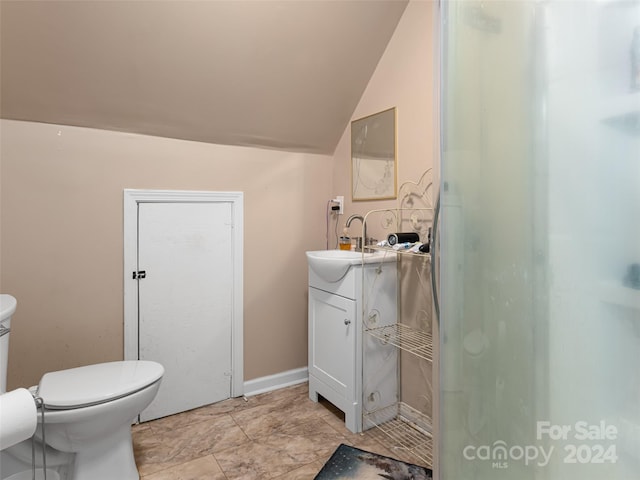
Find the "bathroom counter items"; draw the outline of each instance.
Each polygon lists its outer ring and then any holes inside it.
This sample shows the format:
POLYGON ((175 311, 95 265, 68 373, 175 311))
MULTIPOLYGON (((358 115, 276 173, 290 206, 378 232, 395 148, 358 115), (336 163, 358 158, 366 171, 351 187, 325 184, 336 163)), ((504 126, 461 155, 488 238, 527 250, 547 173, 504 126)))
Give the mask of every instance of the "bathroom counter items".
POLYGON ((396 244, 392 246, 384 245, 378 245, 365 247, 369 250, 379 252, 397 253, 398 254, 406 255, 406 254, 423 256, 430 259, 430 253, 425 250, 428 244, 420 242, 416 242, 414 243, 406 243, 396 244))

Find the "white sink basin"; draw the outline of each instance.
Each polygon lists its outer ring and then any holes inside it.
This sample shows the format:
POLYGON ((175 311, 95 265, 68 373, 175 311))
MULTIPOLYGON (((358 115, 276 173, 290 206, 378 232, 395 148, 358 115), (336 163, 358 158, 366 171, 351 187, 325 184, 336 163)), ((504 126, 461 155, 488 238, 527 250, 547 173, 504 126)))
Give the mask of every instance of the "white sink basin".
POLYGON ((353 265, 373 263, 383 261, 395 261, 395 255, 383 252, 366 253, 343 250, 322 250, 318 251, 306 251, 309 266, 319 277, 328 282, 336 282, 342 278, 353 265))

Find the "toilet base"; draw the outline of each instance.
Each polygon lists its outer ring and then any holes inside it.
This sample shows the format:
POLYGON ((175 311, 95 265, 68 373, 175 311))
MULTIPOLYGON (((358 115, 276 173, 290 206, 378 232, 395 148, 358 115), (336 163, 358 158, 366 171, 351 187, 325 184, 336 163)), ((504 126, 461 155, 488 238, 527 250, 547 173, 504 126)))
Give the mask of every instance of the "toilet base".
POLYGON ((48 410, 45 415, 46 444, 60 451, 73 453, 74 457, 71 463, 69 477, 63 480, 140 480, 134 457, 131 433, 131 424, 134 417, 147 407, 156 394, 161 382, 157 381, 151 385, 124 397, 100 404, 69 410, 48 410))
MULTIPOLYGON (((14 474, 6 478, 6 480, 33 480, 33 470, 27 470, 22 472, 14 474)), ((49 469, 47 469, 46 480, 61 480, 57 472, 49 469)), ((42 469, 36 469, 35 476, 35 480, 45 480, 44 470, 42 469)))
MULTIPOLYGON (((72 454, 57 451, 47 446, 47 480, 140 480, 133 453, 131 433, 131 427, 127 424, 113 433, 107 438, 77 452, 72 454)), ((31 455, 31 440, 26 440, 0 453, 2 466, 0 476, 2 480, 32 480, 31 455)), ((36 480, 44 480, 42 465, 41 448, 36 455, 36 476, 36 480)))
POLYGON ((130 425, 124 425, 118 432, 101 442, 97 442, 89 448, 78 451, 75 455, 73 474, 70 480, 111 480, 115 479, 122 480, 140 480, 133 453, 130 425))
MULTIPOLYGON (((31 439, 28 439, 0 452, 0 478, 3 480, 32 480, 33 476, 32 465, 32 449, 33 445, 31 439)), ((46 480, 67 480, 69 477, 68 473, 74 455, 57 451, 47 446, 47 476, 46 480)), ((42 453, 42 449, 40 444, 36 443, 35 447, 36 451, 35 457, 36 465, 36 478, 39 480, 44 478, 43 472, 42 453)))

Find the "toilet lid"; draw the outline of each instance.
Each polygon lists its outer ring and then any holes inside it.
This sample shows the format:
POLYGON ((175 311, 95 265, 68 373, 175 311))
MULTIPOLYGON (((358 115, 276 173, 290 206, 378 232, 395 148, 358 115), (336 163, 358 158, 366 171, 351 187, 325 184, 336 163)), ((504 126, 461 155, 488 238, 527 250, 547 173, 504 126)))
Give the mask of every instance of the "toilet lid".
POLYGON ((97 364, 53 372, 46 373, 42 378, 38 387, 38 394, 43 400, 46 407, 52 409, 62 409, 77 408, 107 402, 134 393, 152 384, 161 378, 165 369, 158 363, 151 361, 117 361, 107 363, 97 364))

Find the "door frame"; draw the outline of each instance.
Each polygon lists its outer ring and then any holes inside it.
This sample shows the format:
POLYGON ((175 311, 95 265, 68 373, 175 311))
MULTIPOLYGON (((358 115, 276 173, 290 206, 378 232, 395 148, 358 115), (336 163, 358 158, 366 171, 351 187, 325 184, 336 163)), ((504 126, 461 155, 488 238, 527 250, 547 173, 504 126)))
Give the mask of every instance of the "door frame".
POLYGON ((138 360, 138 338, 139 334, 137 281, 132 280, 132 272, 137 270, 138 213, 138 203, 174 203, 178 202, 191 203, 197 202, 210 203, 231 203, 232 211, 232 269, 232 313, 231 364, 232 370, 231 397, 238 397, 244 395, 243 356, 243 192, 190 191, 178 190, 158 190, 124 189, 123 202, 124 223, 123 228, 124 265, 123 278, 124 300, 124 360, 138 360))

